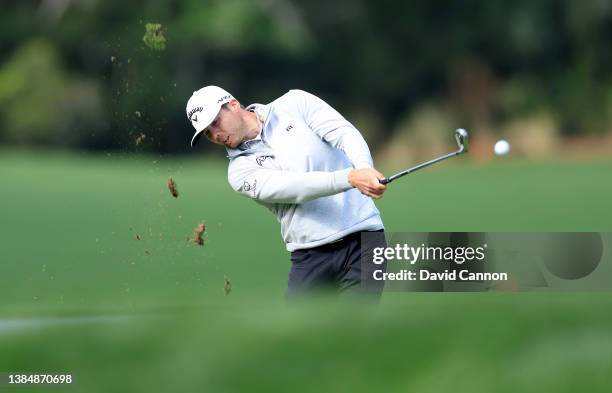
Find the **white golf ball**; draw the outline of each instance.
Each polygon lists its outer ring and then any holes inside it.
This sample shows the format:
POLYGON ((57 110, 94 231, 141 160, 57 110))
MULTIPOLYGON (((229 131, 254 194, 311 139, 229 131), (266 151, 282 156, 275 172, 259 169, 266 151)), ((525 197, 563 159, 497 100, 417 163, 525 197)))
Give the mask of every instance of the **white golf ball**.
POLYGON ((500 141, 497 141, 494 147, 495 154, 500 155, 500 156, 508 154, 510 150, 510 145, 507 141, 503 140, 498 140, 500 141))

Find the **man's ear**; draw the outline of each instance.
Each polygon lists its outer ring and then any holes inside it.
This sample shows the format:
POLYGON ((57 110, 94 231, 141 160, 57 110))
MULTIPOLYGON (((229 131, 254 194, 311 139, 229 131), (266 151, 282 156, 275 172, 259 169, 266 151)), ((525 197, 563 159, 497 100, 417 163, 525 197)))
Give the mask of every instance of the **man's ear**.
POLYGON ((237 111, 239 108, 240 110, 240 105, 239 101, 233 98, 227 103, 232 111, 237 111))

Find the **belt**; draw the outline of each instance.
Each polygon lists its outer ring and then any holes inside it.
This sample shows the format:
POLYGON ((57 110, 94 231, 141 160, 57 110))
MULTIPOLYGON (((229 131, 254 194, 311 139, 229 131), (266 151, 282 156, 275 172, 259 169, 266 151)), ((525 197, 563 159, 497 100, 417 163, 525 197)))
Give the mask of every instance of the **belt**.
POLYGON ((339 239, 337 239, 328 243, 322 246, 331 245, 335 245, 339 244, 343 242, 352 240, 357 237, 357 238, 361 238, 361 234, 364 232, 383 232, 382 228, 381 230, 369 231, 359 231, 351 233, 339 239))
POLYGON ((343 237, 319 246, 307 249, 301 249, 293 251, 292 253, 299 252, 306 252, 310 250, 324 250, 328 249, 330 250, 334 250, 340 247, 343 247, 345 243, 355 239, 356 238, 360 240, 361 238, 361 233, 365 232, 367 233, 380 232, 384 232, 384 229, 372 231, 359 231, 348 234, 343 237))

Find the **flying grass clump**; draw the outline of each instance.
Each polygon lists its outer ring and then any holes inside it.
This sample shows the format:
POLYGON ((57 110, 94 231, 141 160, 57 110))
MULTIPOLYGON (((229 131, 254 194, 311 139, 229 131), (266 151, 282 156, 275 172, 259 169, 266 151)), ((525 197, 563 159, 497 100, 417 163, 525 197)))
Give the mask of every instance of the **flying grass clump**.
POLYGON ((143 42, 151 49, 160 51, 165 49, 166 45, 166 39, 164 36, 164 30, 161 24, 153 23, 147 23, 145 26, 145 33, 143 37, 143 42))

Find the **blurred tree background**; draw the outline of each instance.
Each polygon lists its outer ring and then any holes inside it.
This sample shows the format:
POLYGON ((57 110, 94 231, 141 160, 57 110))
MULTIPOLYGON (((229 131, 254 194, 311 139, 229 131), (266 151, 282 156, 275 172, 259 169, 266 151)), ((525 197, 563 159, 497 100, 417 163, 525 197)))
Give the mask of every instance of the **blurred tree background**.
MULTIPOLYGON (((4 0, 0 18, 0 143, 6 145, 38 145, 91 150, 111 150, 187 153, 192 130, 184 114, 184 104, 193 91, 209 83, 223 86, 243 103, 268 102, 292 88, 306 89, 325 99, 357 125, 377 152, 391 153, 397 151, 418 157, 446 147, 452 128, 470 127, 475 138, 475 151, 500 137, 510 138, 518 152, 536 157, 569 146, 584 146, 576 141, 592 140, 591 149, 609 148, 612 125, 612 45, 612 2, 608 0, 490 0, 441 1, 437 0, 378 1, 216 0, 114 1, 89 0, 4 0), (160 23, 167 40, 165 50, 154 50, 143 43, 146 23, 160 23)), ((220 157, 224 153, 205 144, 199 150, 214 150, 220 157)))

